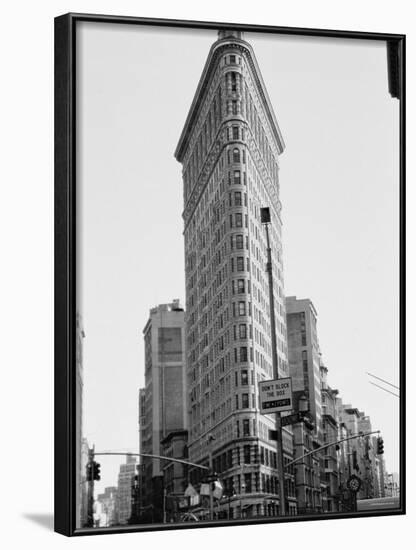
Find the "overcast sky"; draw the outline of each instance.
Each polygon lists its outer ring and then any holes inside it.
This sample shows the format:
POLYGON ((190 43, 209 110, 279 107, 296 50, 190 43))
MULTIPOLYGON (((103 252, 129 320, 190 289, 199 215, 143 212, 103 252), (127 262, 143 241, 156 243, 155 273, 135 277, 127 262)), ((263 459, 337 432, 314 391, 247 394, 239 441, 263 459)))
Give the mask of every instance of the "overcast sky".
MULTIPOLYGON (((385 42, 295 37, 247 33, 244 38, 252 44, 287 148, 280 158, 280 186, 283 209, 283 248, 286 295, 312 299, 318 313, 318 334, 330 385, 339 390, 344 403, 350 403, 371 416, 373 428, 383 430, 387 469, 398 472, 399 414, 397 398, 369 384, 368 371, 399 385, 398 291, 399 103, 388 95, 385 42)), ((181 170, 173 155, 210 47, 217 37, 216 31, 149 28, 131 25, 81 23, 78 36, 77 86, 77 151, 79 308, 84 318, 84 430, 90 444, 95 443, 96 450, 138 449, 138 388, 144 385, 144 353, 142 333, 150 307, 178 298, 185 302, 181 170)), ((102 480, 96 490, 115 483, 120 459, 101 458, 102 480)))

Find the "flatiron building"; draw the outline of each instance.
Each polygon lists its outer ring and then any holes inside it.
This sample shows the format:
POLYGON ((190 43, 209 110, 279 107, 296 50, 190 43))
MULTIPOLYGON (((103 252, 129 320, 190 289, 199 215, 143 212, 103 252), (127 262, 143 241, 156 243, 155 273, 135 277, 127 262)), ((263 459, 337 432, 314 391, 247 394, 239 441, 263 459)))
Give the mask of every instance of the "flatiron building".
MULTIPOLYGON (((275 417, 260 415, 258 404, 258 381, 273 378, 266 257, 266 236, 260 218, 260 208, 268 206, 271 212, 271 237, 274 283, 278 365, 280 376, 288 376, 287 343, 282 261, 281 206, 279 198, 279 157, 284 149, 284 142, 252 48, 240 31, 221 30, 209 53, 174 156, 182 165, 183 182, 186 289, 186 341, 187 403, 189 419, 189 461, 210 465, 211 461, 224 486, 228 502, 219 506, 218 515, 236 517, 277 516, 279 509, 278 477, 275 442, 268 438, 275 427, 275 417)), ((288 515, 296 512, 292 475, 288 471, 286 494, 288 515)), ((284 429, 285 463, 292 456, 292 435, 290 430, 284 429)), ((200 474, 196 468, 191 474, 191 481, 197 484, 200 474)))

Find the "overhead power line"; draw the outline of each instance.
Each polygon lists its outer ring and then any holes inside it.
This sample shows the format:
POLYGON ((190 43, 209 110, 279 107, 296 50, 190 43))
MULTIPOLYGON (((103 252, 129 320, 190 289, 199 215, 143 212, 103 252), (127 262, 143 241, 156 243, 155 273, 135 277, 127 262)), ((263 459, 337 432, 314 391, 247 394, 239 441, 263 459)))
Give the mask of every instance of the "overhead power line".
POLYGON ((368 375, 381 381, 386 384, 387 384, 392 387, 400 391, 400 388, 389 382, 379 377, 368 372, 365 373, 368 374, 368 375))
POLYGON ((396 397, 400 398, 400 396, 381 386, 370 381, 370 385, 371 384, 391 394, 395 396, 396 397))

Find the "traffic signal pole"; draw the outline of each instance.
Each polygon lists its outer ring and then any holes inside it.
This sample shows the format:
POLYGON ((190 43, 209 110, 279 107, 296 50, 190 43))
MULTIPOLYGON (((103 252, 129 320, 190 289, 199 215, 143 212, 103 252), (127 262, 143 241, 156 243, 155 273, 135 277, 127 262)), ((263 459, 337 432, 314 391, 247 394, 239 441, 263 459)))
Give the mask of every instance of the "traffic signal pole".
MULTIPOLYGON (((379 434, 381 430, 376 430, 378 431, 374 431, 363 433, 357 434, 326 444, 315 449, 293 460, 286 464, 286 468, 302 460, 306 457, 321 451, 322 450, 332 446, 337 445, 344 442, 363 437, 374 434, 379 434)), ((351 474, 350 462, 349 464, 349 473, 351 474)))
MULTIPOLYGON (((276 327, 274 302, 273 285, 272 258, 269 233, 270 215, 270 210, 265 208, 261 211, 267 210, 265 219, 262 214, 262 222, 265 226, 267 246, 267 259, 266 270, 268 274, 269 298, 271 337, 273 375, 275 380, 279 378, 277 354, 276 327)), ((281 415, 279 411, 276 415, 276 423, 277 439, 276 444, 278 473, 279 481, 279 516, 286 516, 285 489, 285 480, 283 456, 283 445, 282 434, 281 415)))

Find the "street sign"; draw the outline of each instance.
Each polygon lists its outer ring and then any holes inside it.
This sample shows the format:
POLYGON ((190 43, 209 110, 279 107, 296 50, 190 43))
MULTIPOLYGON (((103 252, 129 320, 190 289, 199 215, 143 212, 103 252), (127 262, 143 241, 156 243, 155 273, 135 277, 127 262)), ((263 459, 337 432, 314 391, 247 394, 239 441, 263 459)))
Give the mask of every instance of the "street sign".
POLYGON ((285 426, 297 423, 301 421, 303 417, 302 417, 301 413, 297 412, 295 413, 287 416, 281 417, 281 426, 285 426))
POLYGON ((286 378, 280 378, 278 379, 259 382, 260 406, 260 412, 263 414, 268 414, 291 410, 293 409, 292 388, 292 382, 290 377, 286 378))

